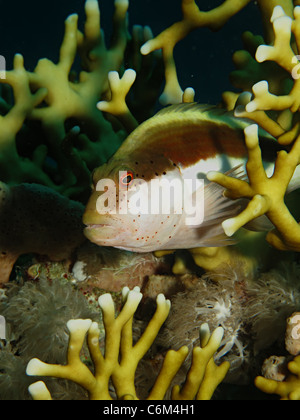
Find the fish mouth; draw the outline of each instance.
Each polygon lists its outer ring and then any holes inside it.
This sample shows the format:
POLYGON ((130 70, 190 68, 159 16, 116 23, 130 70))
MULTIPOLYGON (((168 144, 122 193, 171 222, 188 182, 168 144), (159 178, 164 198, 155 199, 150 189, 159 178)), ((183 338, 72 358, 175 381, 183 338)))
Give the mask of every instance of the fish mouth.
POLYGON ((110 224, 105 224, 101 223, 101 224, 87 224, 84 230, 84 235, 90 240, 101 245, 104 240, 105 242, 117 239, 121 234, 125 232, 124 228, 119 225, 110 224))
POLYGON ((115 226, 112 224, 87 224, 85 228, 85 232, 95 231, 99 232, 110 231, 115 230, 113 231, 119 230, 117 231, 122 231, 122 230, 119 226, 115 226))
POLYGON ((113 227, 112 225, 106 224, 90 224, 86 225, 85 229, 96 229, 106 227, 113 227))

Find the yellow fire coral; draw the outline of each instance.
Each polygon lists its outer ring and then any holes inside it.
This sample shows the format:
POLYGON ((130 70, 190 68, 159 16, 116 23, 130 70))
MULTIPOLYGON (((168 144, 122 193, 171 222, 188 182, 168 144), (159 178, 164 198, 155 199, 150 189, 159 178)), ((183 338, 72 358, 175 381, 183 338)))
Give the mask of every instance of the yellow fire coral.
POLYGON ((118 72, 113 71, 109 72, 108 77, 110 87, 111 91, 111 101, 101 101, 96 105, 101 111, 108 112, 116 117, 123 122, 124 127, 126 127, 129 133, 139 125, 131 113, 126 103, 126 97, 136 78, 136 72, 132 69, 127 69, 124 73, 123 77, 120 79, 118 72))
MULTIPOLYGON (((270 180, 264 171, 257 137, 252 126, 246 130, 246 141, 249 153, 249 161, 247 165, 249 183, 219 174, 210 174, 208 178, 226 188, 228 197, 233 198, 246 198, 251 199, 249 206, 239 216, 224 222, 223 227, 228 236, 232 236, 238 229, 259 216, 266 214, 277 229, 269 234, 267 239, 273 246, 282 250, 299 250, 300 237, 297 224, 284 202, 284 197, 288 186, 300 158, 297 141, 288 154, 284 151, 279 154, 274 175, 270 180)), ((157 49, 162 49, 165 64, 166 86, 163 95, 165 103, 169 103, 194 100, 188 91, 182 92, 178 82, 173 54, 174 46, 190 32, 199 27, 208 27, 212 29, 217 29, 224 25, 227 20, 242 9, 249 1, 238 2, 234 0, 227 0, 218 7, 208 12, 201 12, 194 0, 182 0, 183 19, 168 28, 155 38, 148 41, 141 48, 142 54, 148 54, 157 49)), ((294 55, 291 45, 291 33, 286 37, 286 27, 297 33, 297 8, 295 8, 295 25, 292 24, 292 2, 259 0, 259 4, 264 18, 266 36, 270 40, 274 39, 274 46, 260 46, 257 53, 258 62, 270 60, 276 61, 285 70, 291 70, 287 63, 294 55), (283 44, 287 50, 287 42, 289 46, 287 57, 282 60, 279 56, 279 50, 283 44), (287 21, 291 26, 286 26, 287 21)), ((281 113, 277 121, 272 120, 265 111, 254 112, 261 104, 257 97, 265 98, 265 83, 256 85, 252 88, 256 97, 246 105, 246 112, 239 111, 236 116, 249 116, 250 112, 253 119, 260 123, 260 125, 274 135, 275 131, 279 141, 285 145, 291 143, 290 136, 294 141, 298 123, 288 132, 288 124, 292 121, 288 111, 281 113)), ((231 252, 209 249, 203 256, 203 250, 194 249, 192 253, 195 263, 206 269, 213 269, 212 265, 203 265, 203 259, 212 261, 214 265, 229 259, 231 252), (218 252, 218 261, 216 257, 218 252)), ((98 108, 115 112, 118 107, 113 95, 112 102, 101 101, 98 108)), ((111 82, 112 92, 119 90, 122 82, 114 72, 111 82)), ((181 260, 177 260, 174 272, 183 272, 185 268, 181 260)), ((280 110, 286 111, 287 102, 283 100, 280 110)), ((126 108, 121 107, 118 113, 122 115, 127 113, 126 108)), ((271 105, 265 109, 278 110, 272 101, 271 105)), ((239 103, 250 97, 243 95, 239 99, 239 103)), ((126 84, 125 94, 131 85, 126 84)), ((123 94, 122 106, 125 102, 123 94)))
MULTIPOLYGON (((105 332, 105 354, 102 355, 99 345, 99 339, 100 333, 98 325, 90 320, 70 320, 67 325, 70 332, 70 339, 68 353, 68 362, 66 366, 46 364, 37 359, 32 359, 27 366, 27 374, 31 376, 51 376, 68 379, 77 383, 87 390, 91 400, 107 400, 112 399, 109 390, 109 382, 111 378, 118 399, 138 399, 137 392, 134 382, 135 372, 139 362, 151 346, 162 325, 168 316, 171 302, 162 295, 157 296, 157 309, 141 338, 133 346, 132 328, 133 316, 142 298, 139 288, 135 288, 131 291, 127 288, 123 288, 123 296, 127 301, 116 319, 114 305, 110 294, 102 295, 99 299, 99 304, 102 309, 105 332), (80 353, 87 333, 87 343, 94 366, 94 373, 80 360, 80 353)), ((230 364, 226 362, 217 367, 212 357, 219 347, 223 336, 223 330, 220 326, 210 335, 207 323, 200 328, 201 347, 194 348, 192 365, 184 385, 173 387, 172 399, 210 399, 219 383, 225 378, 230 364)), ((177 351, 168 351, 159 375, 147 399, 152 400, 163 399, 177 372, 187 356, 188 348, 185 346, 177 351)), ((44 382, 40 381, 30 385, 29 390, 33 398, 37 400, 51 400, 51 396, 44 382)))
MULTIPOLYGON (((146 42, 141 49, 141 53, 146 55, 155 50, 162 49, 165 66, 165 75, 166 83, 164 91, 161 97, 161 102, 165 104, 182 102, 182 98, 183 92, 178 81, 177 71, 173 54, 176 44, 194 30, 201 27, 207 27, 215 31, 219 29, 233 16, 245 7, 252 0, 226 0, 219 6, 209 11, 205 12, 200 10, 195 0, 182 0, 182 11, 183 17, 181 21, 175 23, 161 33, 156 37, 146 42)), ((291 4, 283 0, 257 0, 263 15, 267 33, 270 33, 268 22, 273 10, 276 5, 281 5, 287 12, 291 12, 291 4)))
MULTIPOLYGON (((225 233, 230 237, 241 227, 261 215, 267 215, 276 229, 268 234, 267 239, 275 248, 282 250, 300 250, 300 228, 286 205, 284 200, 288 185, 300 160, 299 141, 297 137, 300 131, 298 108, 299 75, 298 77, 299 62, 295 54, 299 51, 299 22, 300 16, 299 7, 294 7, 292 1, 278 0, 259 0, 258 4, 262 14, 265 39, 271 45, 263 45, 262 39, 248 34, 244 38, 250 49, 257 48, 256 59, 251 61, 249 53, 243 52, 235 55, 235 63, 245 71, 237 75, 238 83, 252 87, 250 79, 256 83, 256 78, 270 76, 270 85, 275 92, 270 94, 268 81, 261 81, 253 86, 253 99, 248 91, 241 95, 224 93, 223 97, 232 102, 236 102, 235 116, 252 119, 277 139, 283 145, 290 145, 291 151, 279 153, 273 177, 269 179, 264 171, 256 128, 250 126, 245 133, 249 157, 247 168, 249 183, 216 173, 209 173, 209 180, 218 183, 227 189, 226 193, 229 198, 249 198, 250 202, 247 208, 238 216, 223 223, 225 233), (270 62, 277 67, 277 73, 272 66, 261 66, 266 62, 270 62)), ((165 66, 166 85, 160 101, 164 104, 182 102, 185 95, 179 84, 173 54, 176 44, 196 28, 207 27, 213 30, 219 29, 233 16, 246 6, 251 0, 239 1, 227 0, 217 7, 207 12, 201 11, 194 0, 182 0, 182 10, 183 18, 143 45, 140 52, 145 55, 158 49, 162 49, 165 66)))
POLYGON ((253 96, 244 108, 240 107, 237 110, 236 115, 248 118, 258 123, 263 128, 279 140, 277 141, 284 145, 291 144, 296 138, 299 133, 299 126, 297 114, 299 111, 299 93, 300 85, 298 72, 299 68, 299 61, 296 55, 299 48, 300 9, 299 6, 294 8, 294 19, 287 15, 280 6, 276 6, 271 17, 274 33, 274 41, 273 45, 259 45, 256 52, 256 59, 258 63, 264 63, 268 62, 277 64, 277 70, 269 81, 266 80, 260 81, 252 86, 253 96), (275 111, 278 119, 275 119, 268 114, 270 110, 275 111))
POLYGON ((208 177, 226 188, 226 195, 233 199, 245 197, 251 200, 247 208, 238 216, 223 222, 223 227, 226 233, 230 236, 247 223, 260 216, 266 214, 276 229, 267 235, 267 239, 271 245, 280 250, 300 251, 300 227, 285 204, 284 198, 290 181, 300 161, 299 110, 299 79, 296 75, 295 66, 298 61, 292 47, 292 32, 295 36, 295 41, 298 48, 299 34, 300 10, 298 6, 294 8, 294 20, 287 16, 281 7, 277 6, 274 10, 271 20, 274 30, 274 45, 270 46, 264 45, 259 46, 256 53, 257 62, 273 61, 290 74, 290 79, 295 78, 293 86, 289 93, 278 96, 269 92, 267 81, 262 81, 253 86, 253 98, 247 102, 243 111, 239 106, 235 115, 249 118, 257 122, 271 134, 277 137, 279 143, 290 146, 290 151, 281 151, 278 155, 272 177, 268 178, 263 167, 261 153, 258 140, 257 129, 254 125, 245 129, 246 144, 248 151, 247 173, 249 182, 231 178, 220 173, 210 173, 208 177), (276 121, 267 114, 268 110, 279 111, 276 121))
POLYGON ((299 162, 300 156, 300 138, 295 142, 290 152, 281 151, 278 155, 273 176, 268 178, 263 166, 261 152, 258 141, 257 128, 256 124, 245 129, 245 135, 249 158, 248 157, 247 171, 249 182, 229 177, 220 173, 210 172, 208 175, 209 180, 214 181, 218 183, 226 188, 226 196, 235 199, 242 197, 250 198, 251 200, 246 209, 237 216, 223 222, 223 226, 224 230, 228 236, 232 236, 238 229, 259 216, 266 214, 277 229, 276 231, 272 231, 267 235, 267 239, 274 247, 284 250, 290 249, 300 251, 300 228, 288 209, 284 201, 284 196, 295 169, 299 162))

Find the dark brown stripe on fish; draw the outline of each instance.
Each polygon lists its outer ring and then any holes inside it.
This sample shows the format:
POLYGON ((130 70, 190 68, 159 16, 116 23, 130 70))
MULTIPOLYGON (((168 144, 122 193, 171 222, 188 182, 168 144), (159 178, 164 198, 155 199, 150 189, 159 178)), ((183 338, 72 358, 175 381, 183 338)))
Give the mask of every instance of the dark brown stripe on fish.
MULTIPOLYGON (((222 154, 235 158, 247 158, 247 152, 244 139, 244 131, 231 128, 225 124, 216 123, 208 121, 201 121, 201 124, 189 124, 183 125, 182 123, 177 126, 176 122, 170 126, 166 125, 159 130, 149 139, 145 139, 138 149, 143 154, 143 148, 146 155, 146 149, 156 156, 162 155, 171 160, 173 163, 182 165, 182 167, 187 167, 195 164, 200 160, 205 160, 216 156, 222 154)), ((277 152, 283 148, 274 140, 267 138, 261 138, 260 143, 262 151, 263 159, 270 162, 275 161, 277 152)))
POLYGON ((215 157, 220 154, 225 154, 232 157, 245 157, 247 153, 243 137, 243 132, 234 130, 225 125, 221 125, 209 122, 202 122, 202 124, 197 126, 190 126, 182 127, 178 130, 169 130, 158 145, 157 152, 162 153, 176 164, 180 164, 184 167, 190 166, 196 163, 200 160, 205 160, 215 157))

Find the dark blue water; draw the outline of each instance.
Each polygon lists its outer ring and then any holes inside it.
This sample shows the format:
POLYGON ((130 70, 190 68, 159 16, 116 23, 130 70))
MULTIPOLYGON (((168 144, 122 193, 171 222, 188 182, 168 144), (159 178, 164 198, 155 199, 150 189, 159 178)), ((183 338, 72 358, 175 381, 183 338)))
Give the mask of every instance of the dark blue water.
MULTIPOLYGON (((224 90, 233 89, 228 78, 229 73, 234 69, 231 58, 234 51, 242 48, 241 34, 248 29, 256 34, 262 34, 259 11, 254 1, 237 15, 229 21, 221 31, 213 33, 207 29, 199 29, 191 34, 176 47, 176 60, 181 84, 183 88, 191 86, 196 89, 198 101, 214 103, 220 100, 220 95, 224 90)), ((84 0, 33 0, 8 2, 7 0, 0 0, 0 54, 6 58, 7 68, 11 68, 14 54, 18 52, 24 54, 26 69, 33 70, 39 58, 48 57, 56 62, 64 30, 64 20, 71 13, 79 13, 79 25, 81 29, 84 21, 84 0)), ((150 25, 155 35, 181 17, 181 0, 130 0, 129 17, 130 28, 133 24, 150 25)), ((113 12, 113 0, 103 0, 99 2, 102 14, 102 26, 108 38, 111 31, 111 20, 113 12)), ((222 0, 199 0, 198 5, 203 10, 208 10, 222 3, 222 0)))

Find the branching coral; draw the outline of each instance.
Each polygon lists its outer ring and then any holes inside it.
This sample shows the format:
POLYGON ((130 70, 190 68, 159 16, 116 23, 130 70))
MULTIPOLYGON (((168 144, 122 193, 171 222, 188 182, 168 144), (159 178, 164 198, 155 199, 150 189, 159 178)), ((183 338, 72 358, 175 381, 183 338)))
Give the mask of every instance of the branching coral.
POLYGON ((279 152, 272 177, 268 178, 263 166, 261 152, 258 141, 257 126, 253 125, 245 129, 245 136, 248 152, 247 173, 249 182, 229 177, 220 173, 210 172, 208 175, 209 180, 214 181, 226 188, 225 195, 233 199, 245 197, 251 200, 246 209, 237 216, 223 222, 223 228, 228 236, 232 236, 238 229, 259 216, 266 214, 277 229, 276 231, 272 231, 267 235, 267 239, 274 247, 284 250, 290 249, 299 251, 300 247, 300 228, 285 204, 284 197, 290 181, 299 162, 300 156, 300 138, 297 139, 289 153, 285 151, 279 152))
MULTIPOLYGON (((184 275, 181 280, 187 284, 186 290, 178 292, 172 298, 172 306, 170 316, 167 320, 158 338, 158 344, 164 348, 172 348, 176 350, 185 344, 190 349, 199 343, 198 328, 203 322, 207 322, 212 330, 220 325, 224 330, 224 336, 214 360, 225 360, 230 362, 230 369, 226 377, 225 381, 229 383, 242 384, 249 384, 258 373, 267 351, 275 346, 282 346, 287 318, 291 313, 299 310, 299 299, 300 295, 299 282, 300 271, 298 265, 289 264, 283 265, 263 274, 257 275, 253 278, 247 276, 237 260, 235 265, 224 265, 217 270, 204 274, 201 278, 194 275, 184 275)), ((184 378, 188 368, 189 356, 180 371, 180 375, 184 378)), ((168 276, 162 280, 168 281, 168 276)), ((292 348, 297 348, 294 342, 292 348)))
MULTIPOLYGON (((65 35, 61 48, 59 62, 55 64, 47 59, 40 60, 34 72, 27 72, 24 67, 23 58, 19 55, 15 56, 14 69, 6 72, 6 78, 0 81, 8 84, 13 88, 15 101, 7 114, 2 117, 1 122, 2 139, 0 143, 2 162, 1 179, 13 183, 23 180, 41 183, 64 192, 76 182, 76 175, 80 175, 81 181, 88 178, 84 164, 76 158, 77 152, 73 152, 68 158, 61 144, 66 135, 65 126, 66 119, 75 118, 79 121, 89 121, 89 127, 96 128, 103 134, 107 133, 117 146, 121 143, 117 138, 113 139, 113 133, 101 114, 95 107, 100 94, 107 88, 107 72, 116 66, 120 66, 121 56, 126 45, 126 30, 124 4, 117 4, 116 9, 117 21, 116 28, 123 27, 123 32, 119 33, 118 43, 112 51, 107 51, 100 34, 98 3, 93 0, 87 0, 86 5, 86 13, 87 17, 84 35, 77 30, 77 15, 72 15, 66 20, 65 35), (20 159, 15 144, 15 136, 26 119, 39 120, 46 131, 48 138, 47 144, 39 145, 33 153, 33 162, 29 159, 20 159), (70 80, 70 73, 78 47, 85 58, 85 65, 86 71, 81 73, 78 82, 70 80), (45 171, 45 159, 47 155, 56 159, 61 179, 57 187, 58 180, 53 180, 50 174, 45 171), (9 124, 13 124, 13 130, 4 130, 9 124), (123 14, 118 11, 121 7, 123 14)), ((80 187, 78 183, 76 189, 80 187)))
MULTIPOLYGON (((126 287, 122 292, 126 300, 124 307, 116 318, 113 302, 110 294, 103 295, 98 299, 103 315, 103 321, 106 333, 105 346, 105 352, 103 356, 99 348, 99 325, 89 320, 72 320, 67 323, 70 334, 67 365, 52 365, 44 363, 37 359, 31 360, 27 367, 27 374, 34 376, 53 376, 72 380, 88 390, 91 400, 112 399, 109 390, 109 382, 111 378, 118 399, 138 399, 134 382, 135 371, 139 362, 148 350, 169 313, 171 303, 160 294, 157 298, 157 308, 153 317, 139 340, 133 346, 132 327, 133 317, 141 299, 142 295, 137 287, 131 291, 126 287), (86 333, 90 353, 94 366, 94 375, 80 359, 80 352, 84 342, 86 333)), ((225 362, 219 366, 214 363, 213 356, 220 344, 223 336, 223 328, 218 328, 211 334, 205 324, 201 330, 201 347, 195 348, 193 352, 193 362, 185 383, 182 388, 178 385, 173 390, 173 399, 210 399, 217 386, 224 378, 229 368, 229 364, 225 362)), ((189 349, 184 346, 179 351, 168 351, 160 373, 147 399, 163 399, 170 384, 187 355, 189 349)), ((42 381, 32 384, 29 389, 34 399, 51 399, 51 395, 42 381)))
POLYGON ((199 10, 195 0, 182 0, 182 7, 183 19, 165 30, 155 38, 144 44, 141 49, 142 54, 148 54, 153 51, 158 49, 162 49, 165 66, 165 71, 166 85, 161 98, 162 103, 166 104, 171 103, 178 103, 182 102, 182 98, 183 92, 179 84, 176 69, 173 53, 176 44, 185 37, 193 30, 200 27, 209 27, 215 30, 223 26, 231 16, 235 14, 245 6, 250 0, 237 1, 233 0, 227 0, 220 6, 208 12, 203 12, 199 10))
MULTIPOLYGON (((148 54, 153 51, 162 48, 165 67, 165 75, 166 83, 164 91, 161 97, 162 104, 174 103, 178 103, 182 102, 182 96, 183 92, 179 83, 173 54, 176 44, 188 35, 192 31, 201 27, 207 27, 215 31, 219 29, 233 16, 245 7, 252 0, 225 0, 220 6, 208 11, 201 11, 198 6, 195 0, 182 0, 182 11, 183 17, 181 21, 175 23, 157 36, 143 45, 141 49, 142 54, 148 54)), ((269 32, 268 20, 273 10, 274 6, 279 4, 290 13, 291 5, 283 0, 259 0, 258 2, 264 16, 267 28, 267 32, 269 32)))
MULTIPOLYGON (((244 107, 238 107, 235 114, 240 117, 246 117, 258 123, 271 134, 278 139, 278 142, 285 145, 290 144, 296 139, 299 132, 299 117, 298 113, 299 109, 299 89, 298 60, 296 55, 299 50, 299 35, 300 13, 299 7, 294 7, 294 18, 289 17, 280 6, 274 8, 271 20, 274 32, 274 43, 271 45, 264 45, 261 39, 259 40, 255 56, 257 69, 253 74, 260 75, 266 79, 258 81, 252 86, 253 98, 249 97, 244 107), (273 111, 272 115, 268 112, 273 111)), ((251 35, 247 35, 250 40, 251 45, 251 35)), ((232 78, 234 83, 236 73, 232 78)), ((246 75, 243 76, 247 79, 246 75)))
MULTIPOLYGON (((63 194, 84 200, 84 194, 88 193, 90 181, 90 172, 97 166, 105 162, 117 149, 126 135, 125 131, 130 129, 137 124, 133 116, 128 127, 128 117, 125 122, 125 130, 123 124, 108 121, 97 107, 97 102, 109 100, 112 92, 115 102, 114 86, 109 85, 108 76, 113 71, 123 72, 124 61, 135 61, 135 69, 137 73, 142 70, 142 65, 134 56, 138 54, 135 47, 151 37, 151 31, 145 31, 144 36, 139 37, 134 35, 130 41, 127 18, 128 0, 116 0, 113 21, 112 41, 109 47, 106 46, 100 24, 100 14, 98 2, 94 0, 86 0, 85 5, 86 19, 83 32, 78 29, 78 16, 74 14, 68 17, 65 22, 65 32, 59 54, 59 61, 55 63, 48 59, 40 59, 34 71, 30 72, 25 69, 23 57, 19 54, 15 56, 13 69, 6 72, 6 78, 1 80, 2 84, 8 85, 12 88, 14 101, 5 102, 0 119, 0 175, 1 181, 11 184, 22 182, 34 182, 48 186, 63 194), (34 142, 28 140, 32 126, 35 138, 34 142), (81 58, 81 67, 78 71, 76 59, 81 58)), ((147 92, 151 92, 149 96, 153 97, 158 90, 161 80, 158 72, 144 91, 143 103, 144 107, 144 118, 153 104, 153 100, 146 104, 147 92)), ((147 75, 154 74, 156 65, 151 57, 147 75)), ((117 99, 125 107, 125 95, 122 99, 117 99)))
MULTIPOLYGON (((298 100, 299 80, 295 80, 292 89, 287 95, 277 96, 268 92, 268 82, 262 81, 253 86, 254 97, 245 107, 245 112, 237 108, 237 115, 250 118, 257 122, 271 134, 275 135, 280 143, 284 145, 291 145, 289 151, 282 151, 278 153, 273 174, 269 179, 263 167, 256 126, 250 126, 245 131, 246 144, 248 151, 247 173, 249 182, 234 179, 219 173, 210 173, 208 177, 211 181, 215 181, 226 188, 226 195, 233 199, 245 197, 251 200, 247 208, 235 218, 223 222, 224 231, 230 236, 240 228, 252 220, 262 215, 266 214, 276 229, 267 235, 267 240, 275 247, 282 250, 300 250, 300 227, 284 202, 286 192, 292 177, 300 161, 300 142, 298 116, 298 100), (276 121, 267 115, 268 110, 281 111, 276 121)), ((273 46, 260 45, 257 50, 256 57, 259 62, 270 60, 276 62, 285 70, 295 75, 295 65, 297 61, 291 45, 291 34, 294 33, 296 42, 298 42, 299 6, 294 9, 294 20, 287 16, 281 7, 275 7, 272 17, 275 37, 273 46)))
POLYGON ((111 91, 111 101, 102 101, 97 104, 98 109, 109 113, 116 116, 122 121, 124 126, 127 127, 127 131, 130 132, 138 126, 137 122, 132 115, 126 103, 126 97, 136 78, 136 73, 133 69, 129 69, 124 72, 123 76, 120 80, 118 72, 110 72, 108 75, 109 83, 111 91))

